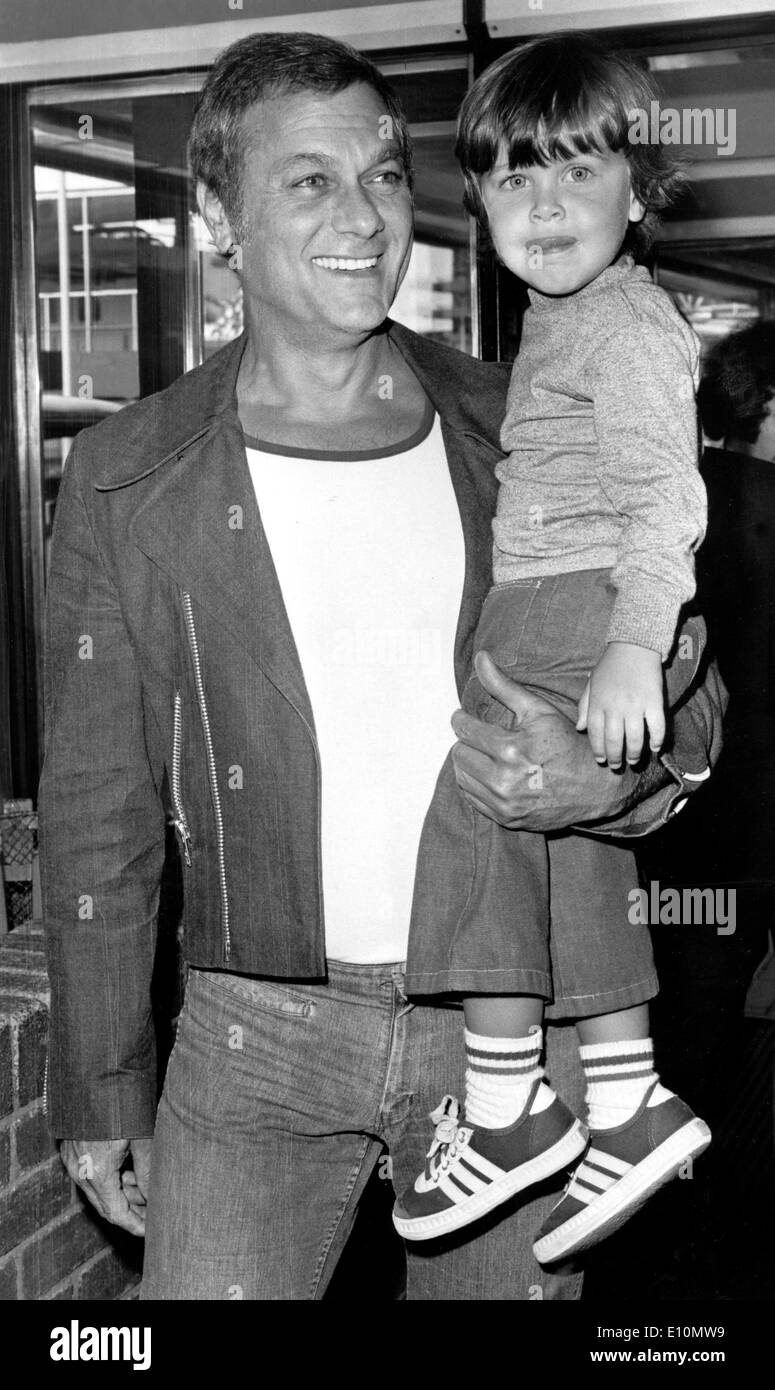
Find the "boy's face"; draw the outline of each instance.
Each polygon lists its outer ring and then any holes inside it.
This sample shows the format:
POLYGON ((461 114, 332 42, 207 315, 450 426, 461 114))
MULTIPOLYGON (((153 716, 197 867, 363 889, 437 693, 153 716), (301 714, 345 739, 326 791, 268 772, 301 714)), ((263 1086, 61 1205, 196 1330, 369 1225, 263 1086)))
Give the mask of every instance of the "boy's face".
POLYGON ((494 167, 481 178, 480 187, 493 242, 503 263, 530 286, 546 295, 566 295, 583 288, 611 264, 620 249, 629 221, 641 221, 645 210, 632 191, 628 162, 623 151, 578 155, 569 160, 559 159, 544 167, 537 165, 510 170, 506 149, 502 144, 494 167))

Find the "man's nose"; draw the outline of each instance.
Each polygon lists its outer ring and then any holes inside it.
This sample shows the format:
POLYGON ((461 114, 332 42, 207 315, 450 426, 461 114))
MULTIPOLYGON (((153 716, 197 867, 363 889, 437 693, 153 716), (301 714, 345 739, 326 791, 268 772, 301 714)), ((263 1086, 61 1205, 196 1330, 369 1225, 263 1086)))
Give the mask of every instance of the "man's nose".
POLYGON ((370 237, 382 228, 384 222, 376 200, 359 183, 341 188, 336 199, 332 220, 334 228, 339 232, 354 232, 363 237, 370 237))

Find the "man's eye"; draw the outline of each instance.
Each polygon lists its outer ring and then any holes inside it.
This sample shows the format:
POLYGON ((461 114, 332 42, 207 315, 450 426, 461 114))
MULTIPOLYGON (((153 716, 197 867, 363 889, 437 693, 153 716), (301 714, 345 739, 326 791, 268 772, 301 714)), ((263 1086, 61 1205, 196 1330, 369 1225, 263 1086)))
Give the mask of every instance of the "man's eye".
POLYGON ((294 183, 294 187, 319 187, 323 185, 325 181, 323 175, 317 173, 305 176, 294 183))
POLYGON ((374 176, 374 181, 383 183, 389 186, 398 186, 404 182, 404 176, 401 172, 389 170, 382 170, 374 176))

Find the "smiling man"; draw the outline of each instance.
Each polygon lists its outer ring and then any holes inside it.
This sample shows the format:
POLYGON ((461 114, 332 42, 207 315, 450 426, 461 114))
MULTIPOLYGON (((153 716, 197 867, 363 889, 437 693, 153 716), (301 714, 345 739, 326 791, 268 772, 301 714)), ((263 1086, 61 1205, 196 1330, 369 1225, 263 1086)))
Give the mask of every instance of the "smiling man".
MULTIPOLYGON (((262 35, 240 41, 220 57, 202 92, 190 143, 201 208, 219 250, 241 263, 246 333, 169 389, 80 436, 65 472, 52 545, 47 618, 45 764, 40 793, 42 871, 52 992, 48 1112, 68 1169, 103 1215, 146 1238, 145 1299, 318 1299, 324 1294, 369 1177, 387 1147, 397 1191, 416 1173, 441 1079, 466 1066, 460 1011, 406 999, 403 974, 417 845, 471 657, 472 636, 491 577, 491 526, 508 371, 424 341, 386 318, 408 264, 412 238, 411 155, 405 121, 383 76, 354 50, 314 35, 262 35), (158 1111, 151 989, 166 821, 175 827, 179 850, 188 987, 158 1111)), ((686 747, 640 774, 602 770, 591 785, 589 742, 539 698, 528 697, 483 659, 478 671, 487 689, 521 717, 511 734, 457 712, 455 765, 462 792, 516 834, 594 820, 623 835, 660 823, 689 788, 678 769, 715 750, 719 695, 711 683, 687 702, 686 747), (537 795, 527 775, 540 762, 551 794, 537 795)), ((574 1298, 579 1278, 543 1275, 529 1250, 548 1203, 543 1198, 474 1236, 407 1257, 409 1299, 574 1298)), ((549 1067, 572 1090, 563 1029, 549 1029, 549 1067)))

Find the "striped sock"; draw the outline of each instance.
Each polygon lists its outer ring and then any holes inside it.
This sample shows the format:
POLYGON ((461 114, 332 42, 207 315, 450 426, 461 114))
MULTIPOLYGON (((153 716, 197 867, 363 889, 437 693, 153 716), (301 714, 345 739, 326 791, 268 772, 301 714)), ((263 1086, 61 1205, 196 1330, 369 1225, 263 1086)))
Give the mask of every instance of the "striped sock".
MULTIPOLYGON (((467 1061, 465 1115, 466 1122, 493 1129, 505 1128, 515 1122, 524 1109, 531 1087, 545 1075, 540 1061, 543 1045, 543 1031, 539 1028, 526 1038, 493 1038, 465 1031, 467 1061)), ((543 1109, 554 1099, 554 1093, 545 1085, 539 1089, 537 1109, 543 1109)))
MULTIPOLYGON (((588 1122, 591 1129, 598 1130, 612 1128, 625 1122, 633 1116, 641 1104, 647 1089, 659 1080, 654 1068, 652 1039, 640 1039, 584 1045, 580 1045, 579 1050, 587 1084, 585 1099, 588 1107, 588 1122)), ((657 1083, 649 1104, 658 1104, 673 1094, 657 1083)))

